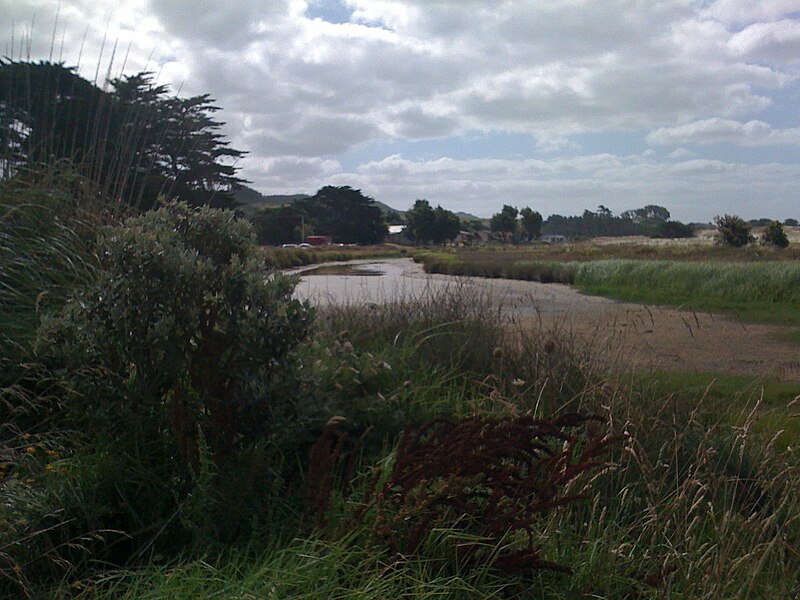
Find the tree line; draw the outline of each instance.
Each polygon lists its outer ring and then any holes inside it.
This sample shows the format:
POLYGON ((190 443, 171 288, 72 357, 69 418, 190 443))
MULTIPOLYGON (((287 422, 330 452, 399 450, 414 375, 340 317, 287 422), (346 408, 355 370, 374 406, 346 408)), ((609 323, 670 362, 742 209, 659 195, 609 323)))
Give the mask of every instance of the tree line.
POLYGON ((81 77, 74 68, 60 63, 15 61, 0 59, 0 178, 23 174, 31 167, 67 162, 96 184, 101 195, 146 210, 155 204, 159 196, 178 197, 193 205, 233 206, 233 190, 246 181, 237 176, 236 161, 246 153, 232 148, 220 132, 223 123, 213 118, 219 108, 208 94, 184 98, 171 95, 168 86, 156 84, 152 73, 144 72, 109 80, 102 87, 81 77))
POLYGON ((275 245, 303 241, 305 236, 313 234, 327 236, 337 243, 373 244, 383 242, 388 232, 386 222, 382 211, 375 203, 374 199, 349 186, 325 186, 309 197, 299 199, 288 205, 260 209, 251 217, 260 243, 275 245))

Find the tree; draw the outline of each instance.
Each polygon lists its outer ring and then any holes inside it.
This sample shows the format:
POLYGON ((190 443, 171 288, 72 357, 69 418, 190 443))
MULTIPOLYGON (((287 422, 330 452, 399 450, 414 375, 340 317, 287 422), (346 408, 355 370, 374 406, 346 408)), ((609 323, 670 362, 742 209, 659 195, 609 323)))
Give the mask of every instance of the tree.
POLYGON ((412 207, 406 214, 407 228, 406 230, 413 241, 417 244, 433 241, 436 216, 434 211, 427 200, 423 199, 417 199, 412 207))
POLYGON ((124 123, 125 127, 143 127, 145 132, 142 138, 141 151, 143 155, 138 162, 149 165, 149 191, 146 204, 152 204, 155 189, 169 197, 178 197, 193 205, 210 205, 220 207, 234 206, 233 191, 246 181, 236 176, 237 167, 232 163, 244 156, 244 152, 232 149, 219 131, 224 124, 211 116, 220 109, 208 94, 187 98, 167 97, 167 87, 153 85, 151 73, 140 73, 134 76, 111 81, 115 95, 125 116, 124 123))
POLYGON ((754 240, 751 234, 751 229, 748 223, 738 216, 725 214, 724 216, 715 216, 714 221, 722 242, 733 247, 743 247, 754 240))
POLYGON ((761 243, 765 245, 771 245, 781 249, 786 248, 789 244, 788 238, 780 222, 776 220, 772 220, 767 226, 761 238, 761 243))
POLYGON ((537 239, 540 235, 543 222, 543 217, 539 212, 535 211, 528 207, 524 207, 520 212, 521 221, 520 225, 525 235, 529 241, 537 239))
POLYGON ((407 225, 407 231, 416 244, 432 242, 441 244, 458 236, 461 226, 459 218, 452 212, 438 206, 433 210, 428 201, 423 199, 418 199, 406 215, 407 225))
POLYGON ((659 222, 655 227, 652 236, 656 238, 690 238, 694 236, 694 232, 691 226, 678 221, 665 220, 659 222))
POLYGON ((397 225, 404 224, 404 220, 402 216, 397 212, 393 210, 388 210, 385 215, 385 220, 387 224, 393 225, 397 225))
POLYGON ((518 226, 517 219, 519 213, 517 208, 508 205, 504 205, 499 213, 494 214, 491 219, 490 228, 492 232, 501 234, 507 238, 509 237, 513 239, 516 235, 518 226))
POLYGON ((5 166, 3 176, 10 176, 22 165, 50 162, 51 157, 68 158, 79 164, 89 164, 99 153, 95 142, 101 128, 105 129, 111 104, 106 94, 77 74, 76 69, 48 62, 32 63, 0 59, 0 152, 5 166))
POLYGON ((783 225, 785 226, 796 227, 800 226, 800 221, 799 223, 797 219, 792 218, 788 218, 784 220, 783 225))
POLYGON ((613 217, 613 212, 602 204, 598 206, 596 213, 597 217, 605 219, 609 219, 613 217))
POLYGON ((277 207, 266 207, 258 210, 251 219, 256 235, 257 241, 261 244, 277 245, 301 241, 301 226, 304 215, 293 206, 281 206, 277 207))
POLYGON ((208 95, 180 98, 168 96, 168 87, 154 85, 152 74, 145 72, 111 81, 109 90, 103 89, 79 76, 74 68, 47 62, 34 63, 0 60, 0 174, 7 178, 26 165, 68 160, 76 165, 80 173, 96 183, 101 194, 146 209, 154 205, 159 195, 176 196, 194 205, 229 206, 233 204, 233 190, 245 181, 237 176, 235 162, 245 153, 231 148, 219 131, 223 124, 211 116, 219 109, 208 95))
POLYGON ((620 214, 620 217, 634 221, 635 223, 652 222, 661 222, 670 220, 671 215, 668 209, 657 205, 646 205, 645 207, 637 209, 625 211, 620 214))
POLYGON ((433 241, 436 243, 443 243, 446 241, 451 241, 457 237, 460 231, 460 219, 452 212, 437 205, 434 211, 434 232, 433 241))
POLYGON ((382 242, 388 232, 381 209, 377 206, 372 198, 364 195, 360 191, 347 186, 324 186, 312 197, 294 203, 313 222, 316 234, 331 236, 335 242, 344 243, 372 244, 382 242))

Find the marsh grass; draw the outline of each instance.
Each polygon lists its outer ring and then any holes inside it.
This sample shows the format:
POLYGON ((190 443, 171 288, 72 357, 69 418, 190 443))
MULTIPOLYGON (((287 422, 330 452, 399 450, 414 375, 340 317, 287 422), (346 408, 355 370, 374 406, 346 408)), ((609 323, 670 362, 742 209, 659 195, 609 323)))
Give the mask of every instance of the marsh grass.
POLYGON ((407 250, 398 246, 386 245, 374 245, 372 246, 346 247, 320 246, 307 249, 293 248, 279 248, 267 246, 262 246, 265 264, 275 269, 287 269, 309 265, 331 262, 339 262, 363 259, 384 258, 398 258, 406 255, 407 250))
POLYGON ((463 276, 495 277, 553 283, 573 284, 584 293, 640 303, 672 306, 687 310, 725 312, 744 320, 800 325, 800 264, 794 261, 770 260, 748 261, 640 260, 621 259, 575 260, 564 262, 531 260, 527 255, 464 252, 457 254, 423 254, 418 257, 427 272, 463 276))
POLYGON ((763 415, 779 415, 793 390, 778 385, 762 388, 747 380, 706 376, 607 376, 586 352, 554 331, 527 329, 525 339, 510 335, 512 324, 482 299, 451 289, 448 294, 405 299, 390 305, 329 307, 321 312, 305 364, 312 368, 300 393, 319 415, 292 444, 282 446, 283 461, 299 461, 302 473, 315 425, 333 414, 342 416, 354 437, 369 430, 375 441, 360 448, 350 485, 333 488, 323 529, 315 530, 299 515, 302 495, 285 468, 285 492, 277 494, 285 508, 266 518, 261 536, 245 544, 215 548, 188 548, 184 554, 155 557, 121 568, 74 571, 49 591, 32 587, 38 596, 62 597, 67 593, 85 598, 240 597, 321 598, 481 598, 499 595, 510 598, 632 597, 752 598, 789 597, 796 594, 800 569, 800 506, 795 490, 800 482, 800 462, 772 431, 758 430, 763 415), (526 577, 500 575, 490 567, 503 548, 516 548, 521 540, 510 537, 487 545, 487 562, 477 569, 447 558, 441 548, 454 542, 477 543, 458 524, 432 529, 415 553, 399 556, 375 545, 368 524, 350 528, 375 468, 390 468, 400 431, 436 416, 504 415, 554 415, 570 409, 599 414, 603 423, 595 434, 624 435, 624 442, 593 476, 572 491, 587 498, 558 509, 534 525, 543 558, 570 567, 574 574, 535 572, 526 577))
MULTIPOLYGON (((417 552, 399 557, 368 543, 368 528, 345 529, 351 510, 359 510, 360 493, 345 495, 332 503, 328 526, 314 535, 302 535, 292 540, 277 540, 263 552, 231 551, 203 560, 182 560, 167 566, 120 572, 80 582, 86 598, 234 597, 339 598, 397 597, 483 598, 499 594, 508 598, 560 598, 593 597, 790 598, 797 594, 800 565, 800 501, 795 492, 800 476, 796 455, 754 432, 760 401, 759 393, 742 393, 737 380, 723 381, 719 391, 710 385, 700 392, 703 381, 677 395, 663 378, 655 383, 644 378, 627 381, 599 381, 587 386, 583 407, 596 409, 606 422, 599 432, 624 434, 625 442, 598 473, 573 491, 589 497, 553 512, 534 527, 543 557, 572 568, 573 575, 540 571, 523 578, 497 575, 490 557, 478 571, 444 558, 440 546, 463 536, 458 527, 433 530, 417 552), (719 413, 725 398, 729 399, 728 413, 719 413)), ((392 466, 392 451, 376 459, 364 458, 362 487, 374 465, 392 466)), ((509 538, 487 549, 489 557, 518 542, 509 538)), ((492 410, 520 411, 510 402, 492 410)), ((480 541, 464 537, 465 544, 480 541)))

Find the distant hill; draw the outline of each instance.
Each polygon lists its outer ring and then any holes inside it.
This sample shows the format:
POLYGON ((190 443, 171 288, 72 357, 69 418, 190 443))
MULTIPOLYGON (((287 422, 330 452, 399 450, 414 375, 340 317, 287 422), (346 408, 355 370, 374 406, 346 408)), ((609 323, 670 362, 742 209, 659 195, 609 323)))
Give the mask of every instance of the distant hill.
POLYGON ((454 213, 457 217, 463 221, 480 221, 486 224, 490 223, 488 219, 481 218, 469 213, 459 211, 454 213))
POLYGON ((269 205, 280 206, 278 205, 290 204, 298 200, 309 197, 309 194, 275 195, 266 196, 247 186, 242 186, 234 192, 234 198, 238 203, 256 206, 269 205))
MULTIPOLYGON (((258 208, 272 206, 278 206, 291 204, 298 200, 311 197, 307 194, 265 195, 252 188, 246 186, 242 186, 234 192, 234 199, 243 206, 236 207, 246 214, 251 214, 258 208)), ((401 216, 405 216, 406 211, 394 208, 382 202, 375 200, 375 205, 379 207, 384 213, 393 212, 397 213, 401 216)), ((462 220, 476 220, 483 221, 485 220, 465 212, 456 212, 455 214, 462 220)))

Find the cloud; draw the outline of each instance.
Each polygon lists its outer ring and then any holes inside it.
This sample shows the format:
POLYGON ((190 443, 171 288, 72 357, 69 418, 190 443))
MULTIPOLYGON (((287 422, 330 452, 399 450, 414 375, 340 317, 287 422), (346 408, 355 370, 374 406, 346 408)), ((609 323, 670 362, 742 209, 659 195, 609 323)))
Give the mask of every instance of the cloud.
POLYGON ((340 0, 333 23, 323 19, 327 0, 244 0, 228 3, 199 0, 120 0, 113 4, 85 0, 0 0, 6 39, 14 19, 18 41, 21 24, 37 13, 34 57, 47 56, 55 11, 62 6, 57 38, 65 37, 65 61, 74 61, 86 32, 81 71, 90 78, 106 72, 112 45, 119 40, 113 75, 117 73, 129 41, 128 72, 149 68, 184 95, 210 93, 224 109, 218 114, 234 147, 249 151, 241 173, 269 192, 312 191, 324 183, 352 184, 402 205, 423 195, 486 215, 505 197, 518 203, 543 201, 555 212, 580 211, 597 203, 628 208, 662 197, 666 206, 691 198, 686 210, 705 210, 703 202, 744 198, 748 184, 765 191, 795 190, 796 172, 755 165, 748 148, 798 142, 796 99, 799 90, 800 22, 796 0, 604 0, 521 0, 491 3, 481 0, 340 0), (667 156, 644 154, 645 143, 670 146, 733 144, 737 162, 704 162, 677 149, 667 156), (440 154, 427 162, 410 161, 395 153, 427 142, 440 154), (529 143, 512 147, 463 141, 470 136, 480 140, 527 139, 529 143), (589 137, 595 153, 572 156, 589 137), (794 177, 793 182, 761 181, 767 171, 774 177, 794 177), (106 29, 108 37, 99 70, 96 66, 106 29))
POLYGON ((788 64, 800 62, 800 19, 784 19, 776 22, 758 23, 749 26, 731 36, 727 44, 728 47, 734 55, 752 60, 757 60, 772 63, 781 63, 788 64))
POLYGON ((364 163, 349 171, 332 164, 325 174, 300 180, 292 172, 285 177, 276 170, 270 179, 256 181, 268 192, 304 191, 312 192, 324 185, 351 185, 396 208, 407 209, 415 198, 425 198, 448 209, 489 216, 506 204, 531 207, 545 214, 577 214, 603 203, 616 213, 652 203, 666 206, 678 220, 707 221, 715 214, 725 212, 740 214, 748 218, 767 216, 783 219, 796 215, 796 205, 791 202, 800 192, 800 166, 775 164, 753 165, 709 159, 692 159, 675 156, 670 162, 660 162, 647 156, 596 154, 543 160, 455 159, 446 157, 430 160, 409 160, 398 154, 364 163))
POLYGON ((715 0, 701 13, 705 16, 716 19, 729 24, 751 23, 757 21, 773 21, 788 15, 799 13, 797 2, 793 0, 715 0))
POLYGON ((717 118, 696 121, 682 126, 660 128, 647 134, 647 141, 652 144, 665 145, 697 144, 703 145, 727 143, 742 146, 763 146, 784 144, 795 145, 800 145, 800 128, 774 129, 764 121, 754 120, 746 122, 717 118))
POLYGON ((121 7, 136 6, 159 26, 149 30, 153 42, 168 40, 169 50, 163 73, 186 93, 210 92, 226 110, 222 117, 235 113, 261 115, 242 139, 264 139, 250 150, 278 153, 331 155, 356 146, 365 140, 421 139, 479 131, 524 132, 540 140, 547 149, 568 148, 568 137, 578 133, 663 126, 712 113, 727 118, 755 113, 772 104, 768 92, 786 85, 785 65, 793 63, 793 21, 760 30, 732 32, 721 21, 712 26, 704 14, 721 17, 735 9, 721 4, 699 14, 686 0, 585 2, 527 1, 490 5, 478 0, 435 0, 423 3, 406 0, 342 0, 352 15, 349 23, 331 23, 309 16, 309 3, 299 0, 243 0, 234 7, 209 0, 130 0, 121 7), (313 130, 315 123, 333 128, 329 136, 313 130), (752 64, 753 56, 773 60, 775 64, 752 64), (709 52, 709 42, 697 43, 697 39, 715 39, 714 52, 709 52))
POLYGON ((685 148, 680 147, 669 153, 668 157, 675 160, 683 160, 695 157, 695 153, 685 148))

